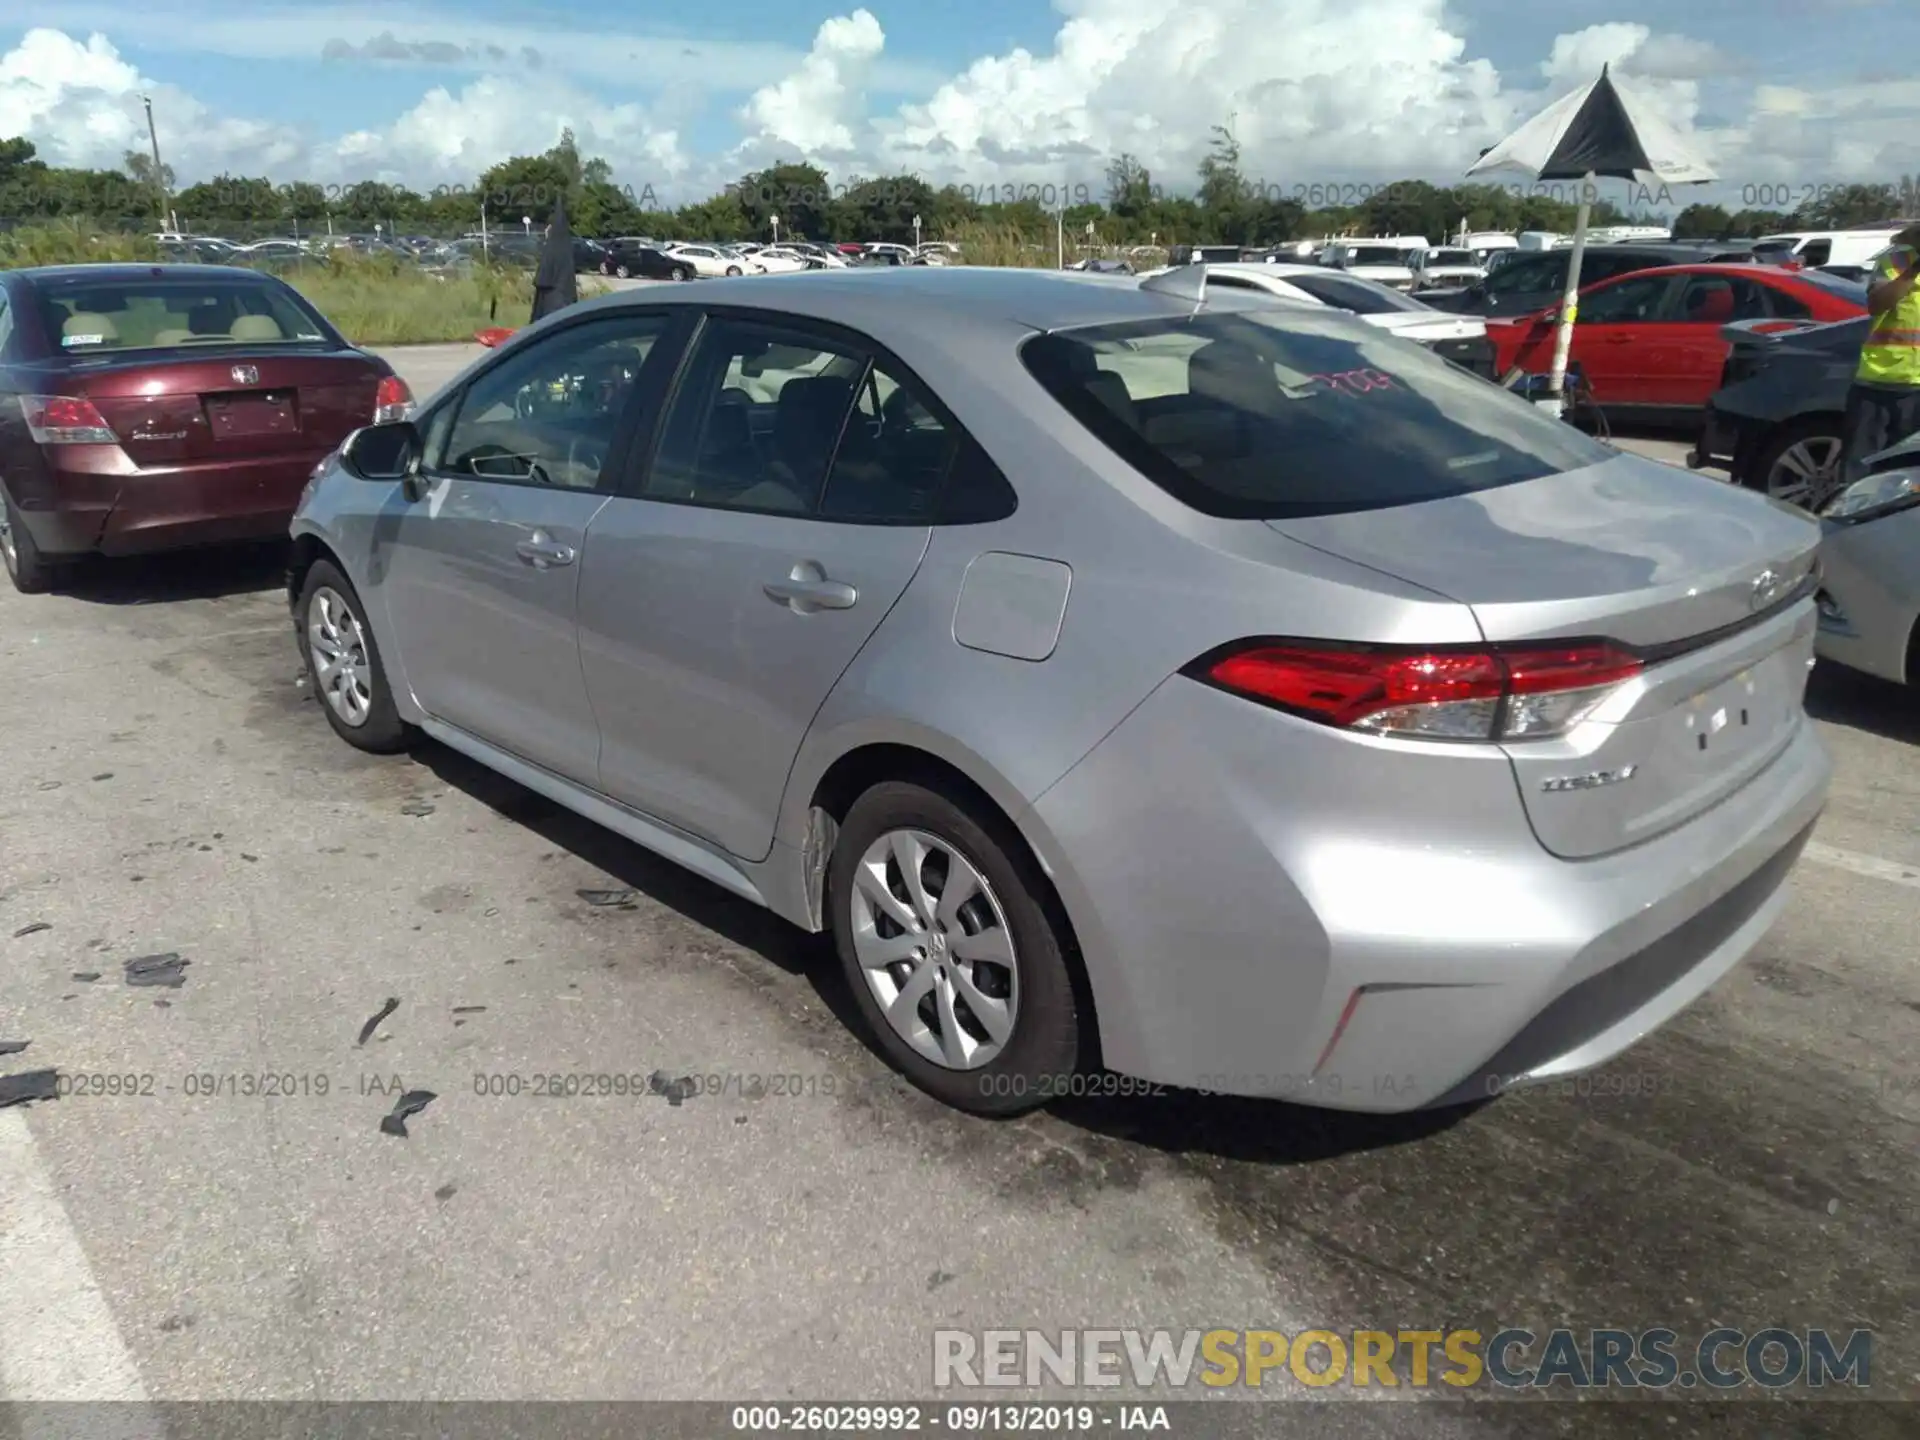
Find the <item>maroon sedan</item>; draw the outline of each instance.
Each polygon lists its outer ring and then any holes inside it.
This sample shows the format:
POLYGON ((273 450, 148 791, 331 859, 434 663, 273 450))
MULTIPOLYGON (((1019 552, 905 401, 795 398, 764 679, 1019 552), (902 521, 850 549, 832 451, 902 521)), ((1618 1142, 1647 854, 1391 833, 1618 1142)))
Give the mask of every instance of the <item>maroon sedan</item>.
POLYGON ((206 266, 86 265, 0 271, 0 555, 17 590, 36 593, 51 588, 61 561, 91 552, 114 556, 283 536, 313 466, 356 427, 410 415, 413 396, 384 360, 352 347, 304 298, 278 278, 242 269, 206 266))

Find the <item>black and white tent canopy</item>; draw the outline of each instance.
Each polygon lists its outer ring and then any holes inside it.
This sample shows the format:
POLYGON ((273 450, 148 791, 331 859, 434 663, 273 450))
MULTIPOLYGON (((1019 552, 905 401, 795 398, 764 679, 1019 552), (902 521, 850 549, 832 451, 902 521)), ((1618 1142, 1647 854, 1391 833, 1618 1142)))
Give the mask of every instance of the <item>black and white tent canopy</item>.
POLYGON ((1471 176, 1497 171, 1521 171, 1538 181, 1581 180, 1575 232, 1551 370, 1549 404, 1557 406, 1563 390, 1577 308, 1591 202, 1596 198, 1593 182, 1601 178, 1623 179, 1650 186, 1711 183, 1719 178, 1674 128, 1628 91, 1623 92, 1604 66, 1598 79, 1554 102, 1503 141, 1484 152, 1466 173, 1471 176))
POLYGON ((1521 170, 1540 180, 1580 180, 1587 177, 1627 179, 1651 186, 1705 183, 1719 179, 1672 126, 1616 84, 1605 66, 1598 79, 1553 103, 1487 152, 1468 171, 1469 176, 1495 170, 1521 170))

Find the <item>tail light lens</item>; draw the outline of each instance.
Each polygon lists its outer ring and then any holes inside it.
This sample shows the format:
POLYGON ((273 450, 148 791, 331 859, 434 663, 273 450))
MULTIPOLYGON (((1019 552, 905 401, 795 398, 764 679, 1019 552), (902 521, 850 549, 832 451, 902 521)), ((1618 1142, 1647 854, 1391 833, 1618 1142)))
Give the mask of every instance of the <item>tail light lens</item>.
POLYGON ((1218 687, 1327 725, 1382 735, 1453 741, 1519 741, 1559 737, 1588 716, 1617 686, 1643 672, 1644 662, 1626 649, 1604 642, 1582 642, 1552 647, 1493 647, 1471 650, 1306 645, 1254 642, 1204 660, 1188 672, 1218 687))
POLYGON ((413 396, 405 381, 396 375, 388 375, 381 378, 377 387, 374 420, 376 424, 405 420, 411 418, 414 408, 413 396))
POLYGON ((40 445, 83 444, 116 444, 118 438, 93 403, 82 397, 23 395, 19 398, 31 440, 40 445))

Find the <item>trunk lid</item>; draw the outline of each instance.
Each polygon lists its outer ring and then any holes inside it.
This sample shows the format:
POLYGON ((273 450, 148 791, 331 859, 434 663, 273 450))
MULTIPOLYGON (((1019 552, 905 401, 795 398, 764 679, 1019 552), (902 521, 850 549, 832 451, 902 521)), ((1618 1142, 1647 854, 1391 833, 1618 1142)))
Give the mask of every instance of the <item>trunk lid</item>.
POLYGON ((93 401, 137 466, 161 468, 204 461, 326 453, 355 428, 372 423, 383 366, 357 350, 283 353, 224 349, 220 353, 149 357, 101 364, 75 363, 64 387, 93 401))
POLYGON ((1565 738, 1507 744, 1524 805, 1544 847, 1565 859, 1604 855, 1676 828, 1746 784, 1786 748, 1799 724, 1815 624, 1806 581, 1816 561, 1819 527, 1801 512, 1712 480, 1627 454, 1587 469, 1432 502, 1373 511, 1267 522, 1290 538, 1425 587, 1470 606, 1487 640, 1501 644, 1603 637, 1642 651, 1648 666, 1565 738))

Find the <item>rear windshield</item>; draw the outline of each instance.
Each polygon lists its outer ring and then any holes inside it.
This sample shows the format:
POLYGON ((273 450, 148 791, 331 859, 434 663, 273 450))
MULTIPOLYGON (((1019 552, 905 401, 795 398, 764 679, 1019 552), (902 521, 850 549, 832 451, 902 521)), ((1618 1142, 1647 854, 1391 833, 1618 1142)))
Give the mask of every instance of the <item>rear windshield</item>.
POLYGON ((1539 409, 1415 345, 1348 318, 1317 311, 1269 308, 1076 329, 1033 337, 1020 350, 1025 367, 1068 413, 1141 473, 1186 504, 1217 517, 1277 519, 1377 509, 1455 496, 1595 465, 1618 454, 1539 409))
POLYGON ((1288 282, 1325 304, 1359 314, 1371 314, 1430 310, 1430 306, 1363 277, 1331 273, 1323 275, 1297 274, 1285 276, 1288 282))
POLYGON ((251 279, 209 278, 112 279, 92 277, 48 283, 40 291, 43 322, 52 343, 64 352, 84 354, 135 349, 230 345, 254 346, 332 341, 324 323, 287 290, 251 279))

